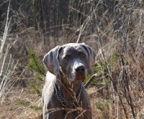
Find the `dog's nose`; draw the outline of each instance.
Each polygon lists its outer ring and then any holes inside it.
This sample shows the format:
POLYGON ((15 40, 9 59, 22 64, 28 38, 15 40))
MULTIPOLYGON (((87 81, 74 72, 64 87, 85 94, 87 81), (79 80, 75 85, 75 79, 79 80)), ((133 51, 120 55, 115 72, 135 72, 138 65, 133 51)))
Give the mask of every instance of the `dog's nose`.
POLYGON ((78 73, 79 72, 85 72, 85 67, 84 66, 80 66, 76 68, 76 72, 78 73))

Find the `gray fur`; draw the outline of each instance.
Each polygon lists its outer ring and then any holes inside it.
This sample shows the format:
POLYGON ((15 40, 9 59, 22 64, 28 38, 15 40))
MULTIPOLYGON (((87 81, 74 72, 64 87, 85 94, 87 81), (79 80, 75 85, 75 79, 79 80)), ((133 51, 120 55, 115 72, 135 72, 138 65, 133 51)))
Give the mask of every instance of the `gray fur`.
POLYGON ((46 81, 43 90, 43 95, 42 93, 43 99, 43 119, 92 119, 90 101, 86 91, 82 83, 88 73, 91 73, 93 65, 94 65, 95 58, 95 54, 93 50, 88 46, 83 43, 71 43, 60 46, 58 46, 49 51, 44 57, 43 61, 48 71, 46 75, 46 81), (55 89, 56 85, 58 87, 57 89, 62 97, 66 100, 70 100, 74 101, 74 104, 64 105, 59 98, 56 93, 55 89))

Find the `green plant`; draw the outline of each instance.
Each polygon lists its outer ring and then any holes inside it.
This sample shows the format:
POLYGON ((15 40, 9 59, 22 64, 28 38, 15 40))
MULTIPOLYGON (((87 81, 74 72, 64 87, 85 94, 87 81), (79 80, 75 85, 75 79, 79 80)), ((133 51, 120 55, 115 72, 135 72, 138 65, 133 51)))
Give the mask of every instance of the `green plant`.
POLYGON ((30 86, 33 91, 40 96, 41 96, 42 88, 36 84, 35 83, 31 83, 30 86))
POLYGON ((42 107, 37 106, 35 105, 31 105, 31 103, 22 99, 19 99, 18 101, 18 105, 25 107, 28 107, 36 111, 38 110, 42 110, 42 107))
POLYGON ((22 106, 27 107, 30 105, 30 102, 20 99, 18 100, 18 104, 22 106))
POLYGON ((42 107, 37 106, 33 105, 31 105, 30 108, 36 111, 38 110, 42 110, 42 107))
POLYGON ((45 68, 40 60, 40 59, 37 54, 33 51, 30 51, 29 54, 29 59, 28 66, 33 72, 36 78, 36 79, 43 80, 44 75, 45 77, 45 71, 46 73, 45 68))
MULTIPOLYGON (((114 53, 108 60, 106 63, 104 61, 100 60, 97 61, 97 65, 93 68, 94 73, 98 75, 94 78, 96 79, 92 81, 92 85, 100 87, 102 86, 106 86, 110 84, 111 82, 111 80, 108 74, 108 67, 111 71, 113 68, 114 66, 115 68, 116 63, 117 63, 120 56, 118 53, 114 53)), ((90 77, 90 75, 88 75, 86 80, 88 80, 90 77)))
POLYGON ((112 102, 112 100, 105 100, 105 102, 103 102, 96 104, 96 108, 102 111, 106 108, 108 108, 109 104, 110 106, 112 102))

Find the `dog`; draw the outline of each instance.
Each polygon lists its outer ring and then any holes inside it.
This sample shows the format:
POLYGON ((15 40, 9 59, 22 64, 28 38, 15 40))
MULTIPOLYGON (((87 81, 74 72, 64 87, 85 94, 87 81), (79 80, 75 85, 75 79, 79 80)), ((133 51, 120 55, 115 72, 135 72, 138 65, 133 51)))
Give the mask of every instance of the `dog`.
POLYGON ((69 43, 61 46, 57 46, 51 50, 44 56, 43 61, 44 64, 47 70, 46 79, 45 85, 44 85, 42 93, 43 103, 43 119, 92 119, 92 115, 90 101, 87 93, 82 83, 86 77, 87 74, 91 74, 92 73, 92 69, 94 65, 95 61, 95 54, 93 49, 84 43, 69 43))

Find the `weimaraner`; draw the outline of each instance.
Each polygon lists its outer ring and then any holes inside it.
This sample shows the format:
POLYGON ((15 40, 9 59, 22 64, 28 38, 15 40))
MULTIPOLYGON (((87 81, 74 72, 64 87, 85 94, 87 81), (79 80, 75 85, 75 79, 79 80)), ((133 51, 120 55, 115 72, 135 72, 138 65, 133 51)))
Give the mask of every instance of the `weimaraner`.
POLYGON ((43 89, 43 95, 42 93, 43 101, 43 119, 92 119, 92 115, 91 110, 90 101, 86 91, 82 83, 88 73, 92 73, 92 68, 95 62, 95 54, 92 48, 91 48, 87 45, 83 43, 70 43, 60 46, 58 46, 49 51, 44 57, 43 61, 48 71, 46 75, 46 82, 43 89))

